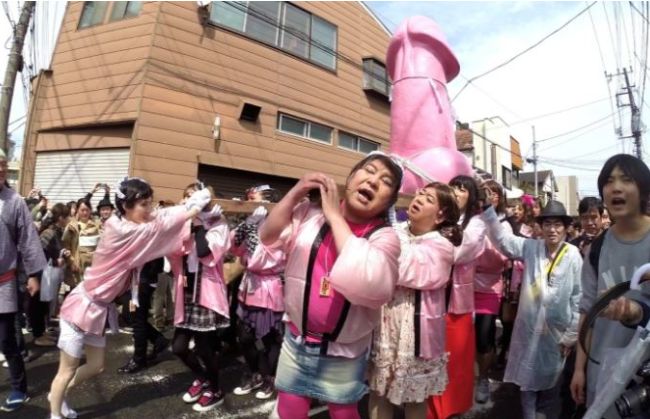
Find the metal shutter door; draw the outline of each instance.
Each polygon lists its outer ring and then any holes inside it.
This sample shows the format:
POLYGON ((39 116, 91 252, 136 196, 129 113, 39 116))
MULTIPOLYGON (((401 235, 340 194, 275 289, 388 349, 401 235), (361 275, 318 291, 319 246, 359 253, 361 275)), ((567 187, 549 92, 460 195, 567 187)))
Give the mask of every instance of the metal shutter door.
MULTIPOLYGON (((37 153, 35 171, 34 186, 41 188, 43 195, 47 197, 50 204, 61 202, 75 201, 83 197, 86 193, 90 192, 96 183, 106 183, 113 189, 118 182, 128 175, 130 150, 126 148, 118 149, 103 149, 41 152, 37 153)), ((92 199, 94 209, 103 196, 103 191, 99 191, 92 199)), ((114 202, 114 196, 111 196, 111 201, 114 202)))
POLYGON ((295 179, 253 172, 208 165, 200 164, 198 172, 198 179, 213 187, 218 197, 229 199, 234 198, 243 198, 244 192, 249 188, 257 184, 268 184, 279 192, 281 196, 285 195, 299 180, 295 179))

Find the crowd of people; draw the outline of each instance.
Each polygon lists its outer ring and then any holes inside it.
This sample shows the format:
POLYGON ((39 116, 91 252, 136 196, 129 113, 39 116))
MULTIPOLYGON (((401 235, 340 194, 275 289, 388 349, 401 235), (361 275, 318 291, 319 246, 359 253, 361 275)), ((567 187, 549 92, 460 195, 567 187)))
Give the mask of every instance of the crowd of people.
POLYGON ((245 192, 245 200, 260 203, 256 210, 243 216, 227 216, 214 201, 215 191, 199 182, 188 185, 178 203, 153 201, 154 191, 146 180, 127 177, 112 189, 102 183, 76 202, 50 204, 36 189, 23 199, 6 184, 6 158, 0 153, 0 342, 10 374, 12 390, 1 408, 13 411, 29 400, 24 362, 28 357, 22 332, 26 316, 36 346, 59 346, 61 359, 48 396, 52 419, 77 417, 65 398, 71 389, 104 371, 107 335, 127 326, 133 329, 134 354, 119 373, 136 374, 168 346, 195 376, 181 399, 197 411, 207 411, 223 403, 225 393, 218 380, 224 342, 232 331, 249 371, 233 396, 277 397, 276 413, 281 419, 306 418, 313 400, 326 403, 333 419, 359 418, 358 402, 369 392, 369 414, 372 419, 391 419, 399 406, 408 418, 446 419, 466 413, 475 404, 491 400, 489 372, 505 365, 504 380, 519 386, 524 419, 571 417, 593 402, 602 378, 600 362, 610 348, 626 346, 638 325, 647 323, 650 311, 642 302, 621 298, 611 302, 593 329, 590 358, 576 341, 583 320, 603 290, 629 279, 634 269, 650 261, 650 170, 640 159, 621 154, 607 160, 598 178, 599 197, 583 197, 575 220, 558 200, 543 204, 529 195, 509 201, 501 184, 458 175, 448 183, 433 182, 418 190, 406 210, 395 210, 403 174, 399 160, 375 151, 353 166, 341 196, 333 179, 321 173, 306 174, 282 197, 269 185, 255 185, 245 192), (162 333, 171 319, 174 328, 171 342, 162 333), (90 198, 103 189, 104 197, 94 209, 90 198))

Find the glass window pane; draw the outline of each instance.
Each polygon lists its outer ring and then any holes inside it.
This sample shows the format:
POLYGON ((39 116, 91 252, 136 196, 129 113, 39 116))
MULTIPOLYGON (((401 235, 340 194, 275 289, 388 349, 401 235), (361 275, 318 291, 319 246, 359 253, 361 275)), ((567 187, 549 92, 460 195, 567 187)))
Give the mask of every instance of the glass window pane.
POLYGON ((210 21, 216 24, 228 27, 238 31, 243 31, 247 7, 244 2, 228 2, 216 1, 211 3, 210 17, 210 21))
POLYGON ((314 61, 329 68, 335 69, 336 65, 336 28, 332 25, 324 20, 312 15, 311 38, 310 58, 314 61))
POLYGON ((369 141, 363 139, 359 139, 359 147, 358 151, 362 153, 367 154, 373 151, 375 151, 379 149, 379 144, 369 141))
POLYGON ((310 130, 309 137, 316 140, 325 142, 330 143, 331 141, 332 128, 318 124, 314 123, 310 123, 310 130))
POLYGON ((245 32, 255 38, 273 45, 277 45, 277 35, 279 23, 279 10, 280 2, 265 2, 257 1, 249 3, 248 12, 248 18, 246 23, 245 32))
POLYGON ((124 18, 126 9, 129 2, 123 1, 119 1, 117 2, 113 2, 113 6, 109 20, 109 21, 113 21, 120 20, 124 18))
POLYGON ((126 10, 125 17, 135 17, 139 15, 141 9, 142 3, 143 2, 137 1, 129 1, 126 10))
POLYGON ((109 4, 108 2, 91 2, 85 2, 84 5, 79 25, 79 28, 84 28, 103 23, 105 13, 109 4))
POLYGON ((306 137, 306 123, 302 121, 289 117, 285 115, 281 115, 280 122, 280 130, 301 136, 306 137))
POLYGON ((339 146, 342 147, 352 150, 356 151, 357 149, 357 137, 343 132, 339 132, 339 146))
POLYGON ((290 4, 286 3, 284 5, 283 27, 289 31, 283 29, 282 34, 281 47, 293 53, 301 56, 307 58, 309 49, 309 42, 310 14, 290 4))

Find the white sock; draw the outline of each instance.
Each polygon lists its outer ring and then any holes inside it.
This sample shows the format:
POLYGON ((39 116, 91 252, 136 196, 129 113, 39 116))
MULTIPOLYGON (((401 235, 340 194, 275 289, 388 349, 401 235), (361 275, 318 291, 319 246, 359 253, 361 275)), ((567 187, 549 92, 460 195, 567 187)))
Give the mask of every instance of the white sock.
POLYGON ((63 419, 62 417, 57 415, 51 414, 50 417, 50 419, 63 419))
MULTIPOLYGON (((75 419, 78 417, 78 413, 76 411, 69 407, 65 399, 62 402, 61 409, 61 413, 65 418, 70 419, 75 419)), ((50 419, 62 419, 60 416, 56 416, 52 414, 50 419)), ((50 395, 48 392, 48 401, 50 401, 50 395)))

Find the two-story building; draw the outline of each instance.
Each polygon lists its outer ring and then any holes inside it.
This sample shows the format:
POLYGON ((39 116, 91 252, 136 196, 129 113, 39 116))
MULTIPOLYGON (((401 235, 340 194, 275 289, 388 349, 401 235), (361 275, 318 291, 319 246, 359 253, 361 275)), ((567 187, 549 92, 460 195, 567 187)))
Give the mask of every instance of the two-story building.
POLYGON ((242 196, 244 190, 255 183, 268 183, 285 192, 307 171, 323 171, 342 184, 352 165, 370 151, 387 147, 389 139, 389 84, 383 61, 391 34, 362 2, 212 2, 203 6, 194 2, 69 2, 55 48, 50 69, 42 72, 35 81, 23 149, 22 192, 37 184, 53 202, 77 199, 99 182, 114 184, 126 175, 143 177, 152 183, 158 199, 180 200, 182 188, 198 178, 214 186, 222 197, 242 196))

